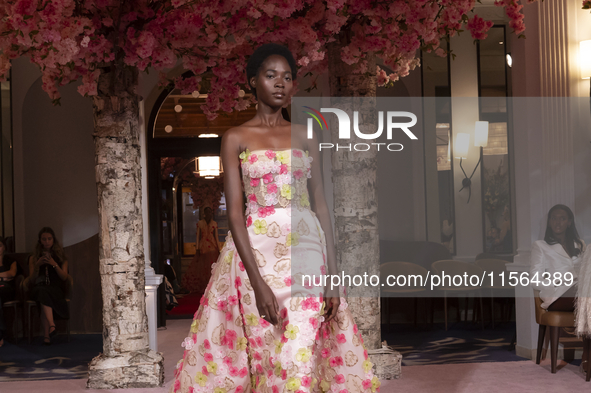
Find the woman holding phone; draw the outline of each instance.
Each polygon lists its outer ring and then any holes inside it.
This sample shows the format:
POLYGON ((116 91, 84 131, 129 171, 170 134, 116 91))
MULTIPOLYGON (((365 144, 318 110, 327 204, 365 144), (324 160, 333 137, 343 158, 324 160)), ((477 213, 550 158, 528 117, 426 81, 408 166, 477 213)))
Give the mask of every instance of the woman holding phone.
POLYGON ((63 283, 68 277, 68 262, 53 230, 48 227, 43 227, 39 233, 34 253, 29 259, 29 270, 30 274, 29 281, 31 287, 31 299, 37 301, 40 311, 40 316, 44 332, 44 345, 51 345, 51 339, 56 333, 56 329, 54 321, 54 316, 58 316, 63 319, 69 319, 69 314, 64 292, 63 287, 63 283))

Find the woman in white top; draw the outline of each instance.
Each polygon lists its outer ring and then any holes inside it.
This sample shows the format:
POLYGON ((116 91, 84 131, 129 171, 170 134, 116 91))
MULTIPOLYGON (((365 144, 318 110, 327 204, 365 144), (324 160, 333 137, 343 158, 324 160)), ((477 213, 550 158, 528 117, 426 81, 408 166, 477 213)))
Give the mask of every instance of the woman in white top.
POLYGON ((549 212, 544 240, 539 240, 533 243, 531 253, 530 279, 533 281, 531 285, 540 292, 540 297, 543 301, 542 307, 550 311, 574 311, 575 305, 576 286, 580 268, 580 256, 584 249, 584 244, 578 234, 571 209, 564 205, 559 204, 552 207, 549 212), (547 271, 551 276, 544 275, 547 271))
MULTIPOLYGON (((541 306, 549 311, 565 311, 570 312, 575 310, 575 300, 581 267, 581 256, 585 247, 578 234, 571 209, 564 205, 559 204, 552 207, 549 212, 544 240, 538 240, 532 245, 531 258, 530 279, 537 282, 532 282, 532 286, 540 291, 540 297, 543 301, 541 306), (549 279, 545 278, 544 273, 550 273, 549 279)), ((582 371, 586 371, 588 363, 587 339, 584 338, 583 350, 581 367, 582 371)))

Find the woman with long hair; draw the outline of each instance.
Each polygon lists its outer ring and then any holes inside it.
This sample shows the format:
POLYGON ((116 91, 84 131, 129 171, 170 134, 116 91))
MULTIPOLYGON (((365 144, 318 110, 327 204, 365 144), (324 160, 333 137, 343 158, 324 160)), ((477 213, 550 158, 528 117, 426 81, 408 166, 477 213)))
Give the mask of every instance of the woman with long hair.
POLYGON ((45 227, 40 230, 34 252, 29 259, 29 272, 28 285, 31 289, 30 295, 31 299, 37 301, 40 311, 40 316, 44 332, 44 345, 51 345, 51 338, 57 333, 54 320, 55 315, 63 319, 69 319, 69 313, 63 287, 63 283, 68 277, 68 262, 63 250, 52 229, 48 227, 45 227))
MULTIPOLYGON (((576 228, 574 214, 570 208, 562 204, 558 204, 549 209, 544 240, 538 240, 532 245, 531 256, 530 278, 534 288, 540 291, 539 295, 543 302, 541 306, 549 311, 563 311, 570 312, 575 311, 575 301, 581 265, 581 256, 585 248, 584 242, 580 238, 576 228)), ((586 370, 588 357, 586 346, 584 345, 582 368, 586 370)))
POLYGON ((374 375, 363 341, 344 298, 322 286, 306 285, 301 273, 316 275, 337 274, 335 250, 330 218, 324 194, 317 137, 308 140, 305 127, 291 125, 282 115, 282 108, 288 105, 297 71, 294 58, 286 46, 267 44, 258 48, 247 61, 247 80, 258 102, 256 115, 244 124, 225 132, 222 139, 221 155, 225 172, 224 185, 230 230, 184 344, 184 358, 178 363, 171 392, 198 392, 257 393, 341 391, 372 392, 379 388, 379 380, 374 375))
POLYGON ((584 244, 579 235, 575 225, 574 215, 571 209, 564 205, 558 204, 549 209, 544 240, 538 240, 532 244, 530 277, 539 282, 531 284, 535 289, 540 290, 540 296, 543 301, 542 307, 551 311, 574 311, 574 298, 576 294, 576 282, 580 268, 580 256, 584 249, 584 244), (559 274, 562 278, 563 285, 544 285, 543 278, 544 273, 549 273, 552 281, 559 274), (566 285, 569 281, 572 285, 566 285), (567 279, 572 276, 572 280, 567 279))
POLYGON ((16 290, 14 283, 14 279, 17 273, 17 262, 13 259, 5 255, 6 245, 4 238, 0 237, 0 347, 2 347, 4 343, 3 336, 6 327, 3 315, 3 309, 2 305, 4 302, 13 300, 15 296, 16 290))

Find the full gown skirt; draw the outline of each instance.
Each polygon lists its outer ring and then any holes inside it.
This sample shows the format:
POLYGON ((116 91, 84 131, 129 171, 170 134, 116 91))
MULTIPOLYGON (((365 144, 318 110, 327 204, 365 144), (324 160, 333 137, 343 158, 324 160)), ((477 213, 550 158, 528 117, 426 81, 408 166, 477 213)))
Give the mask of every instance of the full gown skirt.
POLYGON ((201 392, 226 393, 302 393, 306 392, 365 393, 379 391, 379 381, 375 375, 361 336, 343 297, 336 318, 328 323, 324 321, 323 287, 295 285, 302 273, 319 275, 326 273, 326 245, 324 233, 316 216, 309 208, 307 185, 312 159, 303 150, 275 150, 245 151, 240 155, 244 190, 247 197, 245 221, 252 249, 262 277, 274 292, 280 309, 280 322, 277 328, 260 317, 251 285, 230 233, 217 261, 212 268, 212 275, 188 335, 181 344, 185 349, 182 359, 178 362, 170 392, 187 393, 201 392))

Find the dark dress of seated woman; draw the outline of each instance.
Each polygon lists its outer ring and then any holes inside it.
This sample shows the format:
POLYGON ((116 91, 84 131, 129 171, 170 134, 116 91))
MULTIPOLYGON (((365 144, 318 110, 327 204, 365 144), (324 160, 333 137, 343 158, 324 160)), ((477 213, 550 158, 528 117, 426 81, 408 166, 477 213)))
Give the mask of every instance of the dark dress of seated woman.
POLYGON ((13 259, 5 255, 6 247, 4 239, 0 237, 0 347, 3 346, 4 342, 3 338, 6 327, 3 314, 3 308, 1 305, 8 301, 14 300, 16 292, 14 283, 14 279, 17 273, 17 262, 13 259))
POLYGON ((48 346, 51 342, 51 337, 56 334, 56 330, 54 318, 69 319, 69 312, 64 290, 64 282, 68 277, 68 262, 53 230, 48 227, 44 227, 39 233, 34 253, 29 259, 29 267, 30 275, 29 279, 30 295, 31 300, 35 300, 38 304, 40 311, 40 317, 44 332, 44 343, 48 346))

